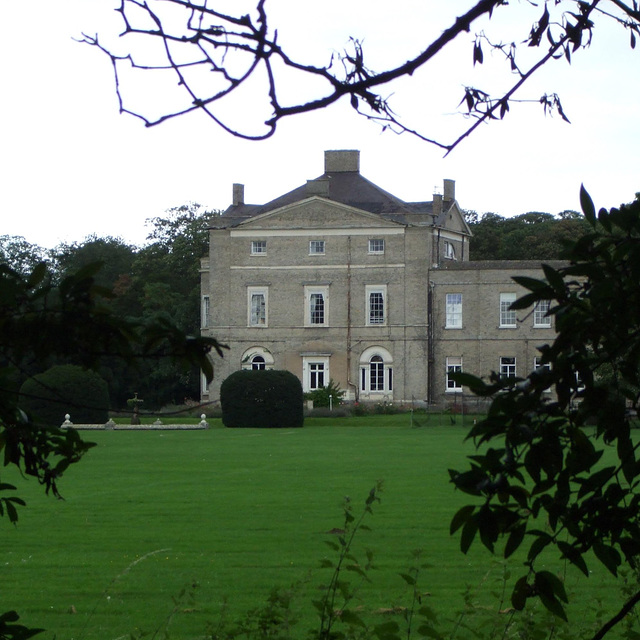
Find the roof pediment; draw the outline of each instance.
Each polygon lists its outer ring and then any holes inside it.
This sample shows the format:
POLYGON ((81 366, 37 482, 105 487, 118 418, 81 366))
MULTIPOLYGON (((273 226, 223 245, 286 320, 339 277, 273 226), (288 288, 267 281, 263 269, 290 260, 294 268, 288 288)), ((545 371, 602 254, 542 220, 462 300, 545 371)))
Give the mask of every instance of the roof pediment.
POLYGON ((251 229, 295 229, 299 228, 310 229, 342 228, 368 228, 372 227, 391 228, 397 228, 404 225, 389 220, 379 215, 318 196, 312 196, 306 199, 282 206, 263 214, 252 217, 238 224, 236 228, 251 229))

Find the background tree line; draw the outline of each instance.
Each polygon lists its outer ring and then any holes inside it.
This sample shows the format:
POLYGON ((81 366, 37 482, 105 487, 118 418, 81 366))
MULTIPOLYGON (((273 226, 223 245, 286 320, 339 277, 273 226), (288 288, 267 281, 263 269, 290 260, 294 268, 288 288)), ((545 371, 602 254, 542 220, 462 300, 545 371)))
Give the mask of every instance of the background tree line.
POLYGON ((531 212, 512 217, 503 217, 494 213, 479 214, 474 211, 465 211, 465 218, 473 234, 470 244, 470 260, 547 260, 560 259, 567 243, 585 235, 590 229, 584 217, 576 211, 563 211, 555 216, 549 213, 531 212))
MULTIPOLYGON (((208 251, 207 220, 218 212, 205 211, 199 204, 193 203, 168 210, 165 216, 149 219, 148 245, 140 247, 129 244, 119 238, 91 236, 79 242, 61 244, 52 249, 44 249, 18 236, 0 236, 0 261, 26 277, 40 261, 48 263, 54 283, 95 263, 102 264, 94 276, 95 284, 107 293, 104 304, 115 316, 134 321, 150 322, 167 320, 188 335, 198 336, 200 329, 200 279, 199 270, 200 260, 208 251)), ((196 366, 183 367, 169 357, 145 358, 134 364, 125 362, 117 353, 102 357, 98 371, 108 384, 111 409, 127 409, 127 401, 135 392, 144 402, 142 409, 156 409, 168 405, 181 405, 190 400, 198 400, 200 373, 196 366)), ((52 356, 22 363, 21 374, 24 378, 41 372, 56 364, 79 364, 82 353, 61 358, 52 356)))

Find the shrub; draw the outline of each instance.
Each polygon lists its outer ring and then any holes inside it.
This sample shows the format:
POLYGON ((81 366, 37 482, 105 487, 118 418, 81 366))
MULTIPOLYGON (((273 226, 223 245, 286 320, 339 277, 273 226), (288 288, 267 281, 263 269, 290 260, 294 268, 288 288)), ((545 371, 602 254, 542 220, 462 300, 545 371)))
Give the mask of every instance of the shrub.
POLYGON ((330 380, 328 385, 304 394, 304 400, 313 400, 314 407, 329 407, 331 403, 330 400, 330 395, 332 398, 332 405, 336 406, 340 404, 346 392, 338 386, 336 382, 330 380))
POLYGON ((232 374, 223 381, 220 392, 220 400, 222 408, 222 419, 225 426, 231 427, 291 428, 303 426, 303 394, 300 381, 295 375, 287 371, 271 370, 242 370, 232 374))
POLYGON ((20 407, 31 415, 34 421, 45 425, 60 426, 64 420, 65 413, 69 413, 74 423, 104 424, 108 419, 109 395, 107 383, 96 372, 73 365, 58 365, 25 381, 20 390, 20 407))
POLYGON ((336 409, 331 410, 327 407, 322 407, 310 409, 305 409, 305 417, 320 418, 350 418, 353 412, 349 406, 341 405, 336 409))

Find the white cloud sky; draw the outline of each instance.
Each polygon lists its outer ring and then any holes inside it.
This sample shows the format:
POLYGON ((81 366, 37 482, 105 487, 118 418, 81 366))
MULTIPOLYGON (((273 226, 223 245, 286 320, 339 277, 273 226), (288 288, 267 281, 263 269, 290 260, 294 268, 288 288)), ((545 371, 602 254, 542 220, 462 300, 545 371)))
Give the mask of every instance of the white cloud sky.
MULTIPOLYGON (((244 142, 224 133, 203 117, 190 116, 148 129, 131 116, 119 115, 109 60, 96 50, 71 40, 82 32, 115 33, 118 28, 112 0, 31 0, 28 11, 16 2, 0 3, 0 87, 0 234, 23 235, 31 242, 45 246, 82 239, 90 234, 119 236, 130 242, 142 243, 146 237, 145 219, 162 214, 167 209, 193 200, 219 210, 228 207, 233 182, 244 183, 247 202, 265 202, 323 172, 323 149, 360 149, 362 174, 404 200, 429 200, 444 178, 456 179, 456 196, 463 208, 513 215, 529 211, 578 210, 578 189, 583 181, 598 206, 614 206, 631 199, 640 188, 638 153, 640 146, 640 83, 638 75, 640 50, 630 51, 625 32, 598 30, 591 49, 545 70, 523 94, 536 98, 545 92, 558 92, 572 124, 543 115, 539 105, 514 106, 506 120, 482 127, 446 159, 437 148, 406 135, 382 134, 376 126, 357 118, 347 103, 283 122, 275 136, 264 142, 244 142)), ((364 37, 373 68, 379 69, 388 55, 401 60, 418 51, 420 39, 438 33, 471 4, 470 0, 440 3, 397 0, 393 14, 382 0, 310 3, 288 0, 270 0, 282 39, 300 52, 326 60, 331 50, 343 47, 349 34, 364 37)), ((437 62, 396 87, 397 111, 432 135, 463 129, 465 122, 454 113, 465 83, 483 86, 510 79, 496 72, 492 61, 472 75, 470 35, 437 62)), ((522 38, 542 10, 523 2, 502 15, 524 18, 517 26, 522 38)), ((238 107, 244 121, 254 115, 252 101, 238 107)), ((492 25, 512 34, 514 22, 492 25)), ((162 101, 162 94, 153 93, 148 100, 162 101)))

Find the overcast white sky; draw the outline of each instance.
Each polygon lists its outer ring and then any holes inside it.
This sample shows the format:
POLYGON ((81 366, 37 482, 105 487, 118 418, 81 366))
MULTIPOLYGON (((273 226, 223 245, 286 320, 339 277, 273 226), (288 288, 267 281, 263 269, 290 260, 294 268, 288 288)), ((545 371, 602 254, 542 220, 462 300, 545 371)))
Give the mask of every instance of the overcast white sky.
MULTIPOLYGON (((583 181, 598 206, 614 206, 632 199, 640 187, 640 57, 640 48, 630 51, 628 36, 613 29, 598 31, 591 49, 575 57, 571 67, 564 60, 545 70, 522 96, 536 98, 545 92, 558 92, 572 124, 544 116, 539 105, 517 106, 505 120, 482 128, 446 159, 440 150, 407 135, 397 136, 357 118, 347 103, 283 123, 273 139, 251 143, 231 137, 202 117, 190 116, 148 129, 131 116, 119 115, 109 60, 96 50, 71 40, 83 31, 109 37, 118 30, 113 0, 30 0, 28 7, 6 0, 0 3, 0 234, 18 235, 46 247, 82 239, 90 234, 119 236, 132 243, 143 243, 147 233, 144 220, 192 200, 220 210, 229 206, 233 182, 244 183, 247 202, 263 203, 322 173, 324 149, 361 149, 361 173, 404 200, 428 200, 446 177, 456 180, 456 196, 463 208, 509 215, 532 211, 579 209, 578 192, 583 181)), ((436 35, 473 3, 469 0, 397 0, 392 6, 385 0, 304 2, 297 0, 270 0, 281 41, 321 63, 351 35, 364 38, 373 69, 381 70, 385 56, 401 61, 416 53, 425 37, 436 35)), ((471 35, 434 64, 393 89, 398 112, 428 133, 449 139, 467 123, 454 113, 466 83, 484 88, 510 79, 490 64, 476 76, 471 72, 471 35)), ((514 23, 522 39, 542 10, 513 0, 504 24, 494 22, 511 34, 514 23)), ((250 123, 256 114, 253 100, 237 108, 242 120, 250 123)), ((152 104, 161 104, 162 92, 145 95, 152 104)))

